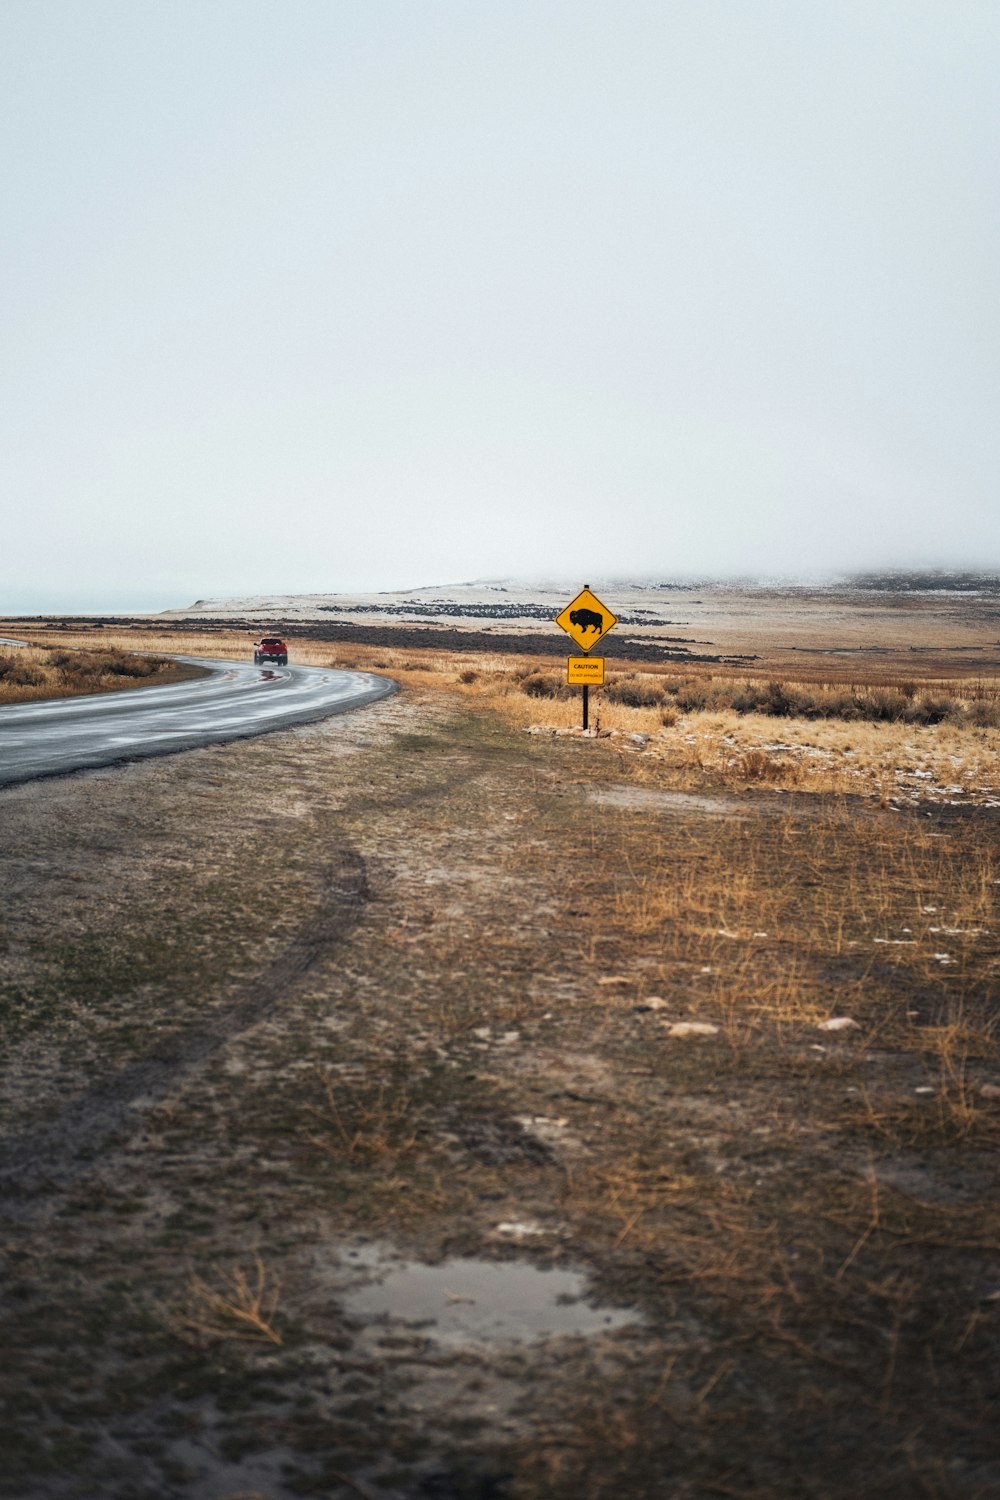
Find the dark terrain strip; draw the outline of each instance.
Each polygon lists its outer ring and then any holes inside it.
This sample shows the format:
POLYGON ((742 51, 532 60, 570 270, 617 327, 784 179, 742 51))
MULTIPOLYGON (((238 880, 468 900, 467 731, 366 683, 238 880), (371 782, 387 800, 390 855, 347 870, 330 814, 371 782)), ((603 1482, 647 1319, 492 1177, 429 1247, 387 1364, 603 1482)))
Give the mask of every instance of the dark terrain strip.
MULTIPOLYGON (((562 634, 523 633, 470 630, 433 625, 393 626, 358 625, 348 621, 317 622, 268 620, 265 628, 288 639, 294 656, 294 640, 312 640, 331 644, 348 643, 395 648, 504 653, 561 658, 577 651, 569 637, 562 634)), ((11 617, 8 623, 61 632, 135 626, 150 634, 203 633, 209 637, 222 631, 256 633, 264 627, 259 619, 232 617, 179 618, 164 622, 123 616, 102 618, 80 617, 11 617)), ((599 654, 619 660, 661 662, 665 661, 718 663, 757 660, 755 656, 694 653, 682 646, 666 646, 652 638, 609 637, 601 641, 599 654)), ((660 637, 669 642, 679 640, 675 637, 660 637)))
POLYGON ((258 978, 248 982, 231 1002, 215 1009, 205 1021, 163 1044, 156 1052, 129 1063, 73 1101, 54 1124, 29 1130, 0 1146, 0 1217, 22 1220, 44 1204, 47 1193, 69 1185, 99 1164, 101 1148, 112 1138, 138 1124, 137 1099, 143 1107, 159 1102, 180 1079, 187 1077, 217 1050, 266 1018, 356 925, 370 896, 365 862, 355 850, 345 849, 324 869, 322 897, 312 917, 302 926, 290 944, 258 978))

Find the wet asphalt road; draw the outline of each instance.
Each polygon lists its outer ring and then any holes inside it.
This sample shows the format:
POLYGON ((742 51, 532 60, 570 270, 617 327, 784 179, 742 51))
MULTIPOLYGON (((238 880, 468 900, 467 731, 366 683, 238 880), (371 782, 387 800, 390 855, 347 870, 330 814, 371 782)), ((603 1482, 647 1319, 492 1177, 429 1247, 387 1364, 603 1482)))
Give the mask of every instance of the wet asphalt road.
POLYGON ((91 696, 0 707, 0 786, 172 752, 292 727, 373 702, 397 690, 391 679, 364 673, 294 665, 265 667, 226 660, 180 657, 210 670, 210 676, 188 682, 91 696))

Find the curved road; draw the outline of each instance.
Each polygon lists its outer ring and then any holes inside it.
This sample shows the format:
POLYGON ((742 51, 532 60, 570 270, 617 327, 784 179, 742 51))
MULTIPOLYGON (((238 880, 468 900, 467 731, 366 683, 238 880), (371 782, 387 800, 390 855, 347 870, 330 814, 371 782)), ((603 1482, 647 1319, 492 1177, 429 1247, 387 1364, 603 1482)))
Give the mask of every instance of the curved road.
POLYGON ((393 680, 369 674, 303 666, 263 667, 228 660, 179 657, 183 661, 209 669, 210 676, 179 684, 0 707, 0 786, 241 738, 307 723, 378 700, 398 689, 393 680))

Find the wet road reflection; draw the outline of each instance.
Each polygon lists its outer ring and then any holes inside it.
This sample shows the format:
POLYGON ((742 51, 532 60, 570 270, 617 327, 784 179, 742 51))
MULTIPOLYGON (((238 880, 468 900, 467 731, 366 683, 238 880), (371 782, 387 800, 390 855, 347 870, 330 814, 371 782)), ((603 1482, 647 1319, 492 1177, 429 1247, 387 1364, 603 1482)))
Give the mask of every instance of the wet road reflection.
POLYGON ((85 697, 21 704, 0 708, 0 786, 138 758, 153 756, 292 727, 373 702, 397 690, 393 680, 371 674, 305 666, 266 668, 227 660, 184 657, 177 659, 207 668, 210 675, 193 681, 85 697))

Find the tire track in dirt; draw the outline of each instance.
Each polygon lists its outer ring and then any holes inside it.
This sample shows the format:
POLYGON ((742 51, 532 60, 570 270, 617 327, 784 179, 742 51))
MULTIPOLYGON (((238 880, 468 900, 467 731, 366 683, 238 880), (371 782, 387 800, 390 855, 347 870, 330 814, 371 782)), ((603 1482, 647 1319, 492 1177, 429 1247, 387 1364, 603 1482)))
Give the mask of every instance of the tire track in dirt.
POLYGON ((126 1064, 110 1077, 79 1095, 52 1125, 28 1130, 0 1146, 0 1218, 23 1219, 42 1208, 50 1194, 73 1183, 99 1165, 104 1145, 137 1126, 141 1110, 162 1100, 177 1083, 191 1075, 216 1051, 271 1015, 281 1000, 310 974, 357 924, 370 897, 367 869, 359 852, 345 848, 323 869, 321 899, 312 916, 304 923, 289 945, 260 976, 244 985, 233 1000, 215 1009, 206 1020, 165 1043, 156 1052, 126 1064))

